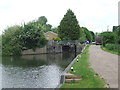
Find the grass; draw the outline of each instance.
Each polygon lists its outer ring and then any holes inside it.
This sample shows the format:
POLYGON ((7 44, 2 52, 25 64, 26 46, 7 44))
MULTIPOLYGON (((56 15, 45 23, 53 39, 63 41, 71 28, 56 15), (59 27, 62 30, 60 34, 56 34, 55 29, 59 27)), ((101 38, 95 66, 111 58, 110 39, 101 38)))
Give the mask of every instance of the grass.
POLYGON ((113 54, 120 55, 120 53, 107 49, 106 48, 101 46, 101 49, 105 51, 113 54))
MULTIPOLYGON (((118 50, 119 48, 117 50, 111 49, 109 49, 106 47, 101 46, 101 49, 105 51, 113 54, 120 55, 120 50, 118 50)), ((112 45, 112 47, 113 47, 113 46, 112 45)))
POLYGON ((75 72, 72 72, 70 69, 68 72, 81 77, 83 79, 81 80, 77 83, 73 82, 69 83, 64 83, 61 88, 104 88, 105 82, 106 81, 102 79, 97 75, 95 76, 96 73, 90 68, 90 64, 88 60, 89 58, 88 50, 89 52, 88 48, 89 50, 89 44, 83 52, 84 53, 78 56, 79 62, 75 62, 72 66, 74 67, 75 72))

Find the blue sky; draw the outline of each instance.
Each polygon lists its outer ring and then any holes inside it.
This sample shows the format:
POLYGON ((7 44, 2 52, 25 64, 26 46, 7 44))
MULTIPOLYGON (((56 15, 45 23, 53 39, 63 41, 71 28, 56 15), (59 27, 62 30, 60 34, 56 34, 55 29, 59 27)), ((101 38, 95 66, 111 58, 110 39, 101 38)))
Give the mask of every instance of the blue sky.
POLYGON ((19 25, 23 23, 24 22, 28 22, 32 20, 36 20, 38 17, 42 16, 46 16, 48 20, 47 24, 48 23, 50 24, 54 27, 57 27, 59 24, 64 15, 67 11, 69 9, 70 9, 74 12, 81 27, 86 27, 90 30, 95 32, 99 32, 106 31, 107 29, 108 24, 109 26, 109 30, 111 31, 113 26, 116 25, 114 26, 118 25, 118 1, 120 0, 0 0, 0 32, 1 34, 3 30, 9 26, 18 24, 19 25))

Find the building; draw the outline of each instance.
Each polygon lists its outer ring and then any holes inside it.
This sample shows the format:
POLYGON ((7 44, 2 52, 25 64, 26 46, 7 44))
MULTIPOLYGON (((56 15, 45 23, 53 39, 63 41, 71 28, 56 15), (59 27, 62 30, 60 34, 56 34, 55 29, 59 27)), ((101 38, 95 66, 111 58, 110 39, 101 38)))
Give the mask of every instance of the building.
POLYGON ((51 31, 49 31, 45 33, 44 34, 47 40, 52 40, 58 38, 58 34, 51 31))

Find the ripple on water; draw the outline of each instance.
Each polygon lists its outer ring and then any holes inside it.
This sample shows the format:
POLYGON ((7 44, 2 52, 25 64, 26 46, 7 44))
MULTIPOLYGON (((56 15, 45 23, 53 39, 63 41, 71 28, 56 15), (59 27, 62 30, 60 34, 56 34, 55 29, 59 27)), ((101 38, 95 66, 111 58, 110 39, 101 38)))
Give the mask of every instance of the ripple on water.
POLYGON ((62 70, 61 68, 55 65, 50 65, 46 66, 44 65, 42 66, 37 67, 25 68, 15 67, 3 66, 3 70, 2 68, 3 74, 2 72, 3 76, 2 79, 3 88, 54 88, 59 84, 60 78, 60 77, 62 70))

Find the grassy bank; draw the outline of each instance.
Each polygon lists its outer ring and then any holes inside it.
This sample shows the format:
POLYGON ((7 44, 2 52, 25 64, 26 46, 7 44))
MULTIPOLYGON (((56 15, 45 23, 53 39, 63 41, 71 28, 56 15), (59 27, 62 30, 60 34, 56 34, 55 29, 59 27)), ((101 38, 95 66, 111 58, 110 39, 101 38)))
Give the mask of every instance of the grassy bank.
POLYGON ((83 79, 81 80, 80 81, 75 83, 76 82, 64 83, 61 88, 103 88, 105 84, 104 80, 100 79, 101 78, 97 75, 94 75, 97 73, 93 72, 94 71, 90 68, 90 64, 88 60, 89 56, 88 52, 89 46, 87 46, 85 50, 82 52, 84 53, 78 56, 79 62, 75 62, 72 66, 74 67, 75 72, 72 72, 70 69, 68 72, 81 77, 83 79))
POLYGON ((101 46, 101 49, 110 53, 120 55, 120 45, 112 44, 106 44, 106 46, 105 47, 101 46))

